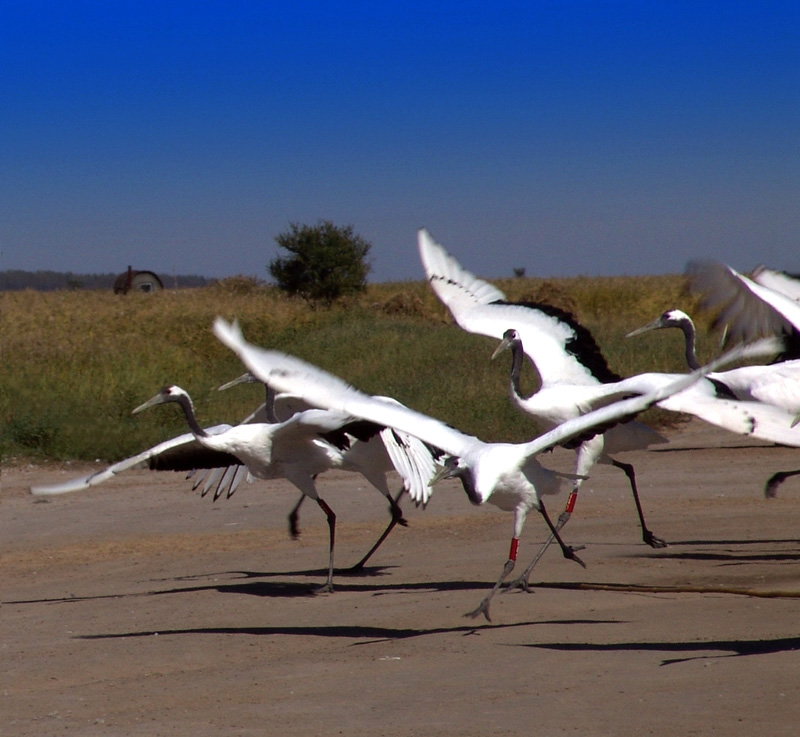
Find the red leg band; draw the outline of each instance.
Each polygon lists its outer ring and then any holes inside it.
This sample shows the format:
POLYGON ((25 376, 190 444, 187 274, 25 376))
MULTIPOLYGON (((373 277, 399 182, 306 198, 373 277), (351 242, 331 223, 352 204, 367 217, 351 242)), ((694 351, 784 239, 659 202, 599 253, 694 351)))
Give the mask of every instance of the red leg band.
POLYGON ((510 550, 509 555, 509 559, 515 561, 517 560, 517 557, 520 540, 517 538, 512 538, 510 550))
POLYGON ((567 513, 572 514, 576 503, 577 497, 577 491, 574 491, 570 494, 566 508, 567 513))

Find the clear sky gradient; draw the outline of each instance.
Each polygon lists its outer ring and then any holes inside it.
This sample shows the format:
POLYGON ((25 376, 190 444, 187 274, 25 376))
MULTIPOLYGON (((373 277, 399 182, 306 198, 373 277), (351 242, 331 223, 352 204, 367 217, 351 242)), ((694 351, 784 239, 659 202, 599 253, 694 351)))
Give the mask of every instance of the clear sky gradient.
POLYGON ((125 267, 220 277, 242 273, 268 279, 267 263, 279 253, 274 238, 293 222, 350 224, 372 244, 372 281, 422 279, 415 230, 423 225, 470 269, 486 277, 510 276, 515 266, 534 276, 680 273, 689 258, 718 258, 746 271, 759 263, 800 272, 800 2, 549 0, 520 2, 310 1, 2 0, 0 4, 0 269, 121 272, 125 267))

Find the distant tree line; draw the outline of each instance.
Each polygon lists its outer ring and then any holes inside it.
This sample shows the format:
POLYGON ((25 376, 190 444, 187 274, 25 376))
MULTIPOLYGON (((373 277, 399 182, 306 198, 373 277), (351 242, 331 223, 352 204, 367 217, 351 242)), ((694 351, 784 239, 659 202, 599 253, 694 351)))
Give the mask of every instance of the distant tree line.
MULTIPOLYGON (((37 271, 7 270, 0 272, 0 291, 9 291, 29 289, 40 291, 70 290, 111 290, 119 274, 112 273, 96 274, 77 274, 43 270, 37 271)), ((187 288, 208 286, 217 280, 195 275, 174 275, 166 276, 159 274, 166 288, 187 288)))

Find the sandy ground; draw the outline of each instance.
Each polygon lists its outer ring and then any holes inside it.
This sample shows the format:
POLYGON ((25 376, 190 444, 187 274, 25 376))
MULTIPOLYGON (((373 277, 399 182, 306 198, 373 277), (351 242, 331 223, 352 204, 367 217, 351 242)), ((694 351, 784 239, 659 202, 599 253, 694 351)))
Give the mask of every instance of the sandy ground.
MULTIPOLYGON (((87 466, 7 468, 3 474, 0 528, 2 551, 0 736, 57 735, 532 735, 748 735, 797 735, 800 725, 800 479, 788 480, 776 500, 763 499, 763 482, 773 471, 800 467, 799 451, 764 446, 693 423, 674 433, 665 450, 626 454, 623 459, 635 464, 651 529, 672 543, 661 551, 642 545, 624 477, 615 468, 596 467, 564 532, 569 543, 584 545, 585 570, 551 549, 535 571, 536 593, 503 593, 492 606, 493 623, 465 618, 498 575, 508 551, 512 517, 491 507, 471 508, 459 486, 440 487, 426 511, 406 505, 409 528, 395 530, 364 577, 337 577, 335 594, 311 595, 325 574, 327 526, 316 504, 303 509, 301 540, 288 539, 285 518, 297 495, 286 484, 258 482, 227 500, 200 499, 179 474, 133 472, 90 491, 44 500, 28 495, 30 484, 55 482, 87 472, 87 466)), ((355 476, 339 473, 320 479, 320 490, 338 514, 337 563, 344 566, 356 561, 388 520, 387 505, 355 476)), ((546 535, 543 521, 535 514, 528 519, 519 559, 526 562, 546 535)), ((552 467, 569 470, 572 455, 558 452, 543 459, 552 467)), ((564 500, 549 499, 554 517, 564 500)))

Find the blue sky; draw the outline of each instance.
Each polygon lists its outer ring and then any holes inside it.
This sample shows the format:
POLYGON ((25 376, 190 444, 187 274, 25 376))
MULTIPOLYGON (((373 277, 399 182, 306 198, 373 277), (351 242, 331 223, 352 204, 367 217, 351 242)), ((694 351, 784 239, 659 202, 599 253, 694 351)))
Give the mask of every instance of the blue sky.
POLYGON ((392 281, 423 278, 416 251, 416 229, 424 225, 470 269, 486 277, 508 276, 519 266, 532 276, 680 273, 689 258, 710 257, 746 270, 760 263, 800 272, 800 2, 606 1, 451 2, 175 1, 0 1, 0 269, 118 272, 133 268, 221 277, 242 273, 268 278, 267 265, 278 253, 274 238, 293 222, 350 224, 373 244, 371 280, 392 281))

